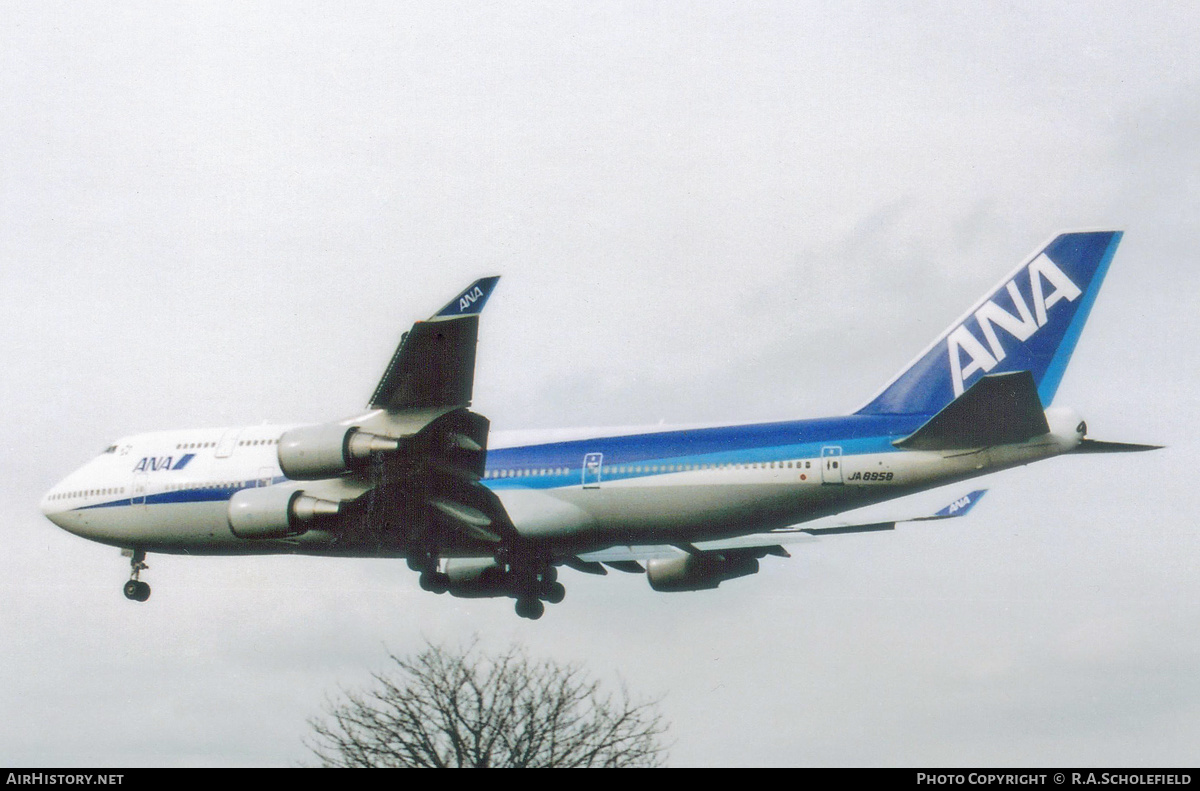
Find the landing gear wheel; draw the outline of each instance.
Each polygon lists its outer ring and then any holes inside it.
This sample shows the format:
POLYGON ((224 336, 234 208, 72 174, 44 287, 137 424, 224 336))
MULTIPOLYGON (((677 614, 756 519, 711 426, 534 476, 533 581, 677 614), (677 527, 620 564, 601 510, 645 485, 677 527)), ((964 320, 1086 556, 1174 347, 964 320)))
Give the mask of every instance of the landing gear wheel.
POLYGON ((437 552, 430 550, 415 550, 410 552, 406 558, 406 563, 411 570, 422 573, 422 574, 436 571, 438 564, 438 556, 437 552))
POLYGON ((123 592, 126 598, 134 601, 145 602, 150 596, 150 586, 146 583, 139 580, 140 572, 148 568, 144 561, 146 556, 144 550, 134 550, 130 553, 131 577, 123 587, 123 592))
POLYGON ((538 599, 534 598, 520 598, 516 601, 515 610, 520 617, 532 620, 537 620, 544 614, 545 608, 544 604, 538 599))
POLYGON ((123 592, 126 598, 134 601, 145 602, 150 597, 151 589, 147 583, 136 580, 128 580, 123 587, 123 592))
POLYGON ((561 583, 553 582, 547 588, 542 597, 547 602, 551 604, 556 604, 560 603, 564 600, 566 591, 564 586, 561 583))
POLYGON ((447 592, 450 586, 450 578, 444 573, 434 571, 434 572, 422 572, 419 578, 420 588, 433 593, 440 594, 447 592))

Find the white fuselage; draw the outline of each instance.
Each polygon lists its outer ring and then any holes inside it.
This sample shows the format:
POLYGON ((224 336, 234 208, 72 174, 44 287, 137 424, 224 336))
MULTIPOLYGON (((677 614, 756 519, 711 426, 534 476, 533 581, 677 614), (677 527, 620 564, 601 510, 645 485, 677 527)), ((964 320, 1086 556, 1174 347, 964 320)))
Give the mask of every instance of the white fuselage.
MULTIPOLYGON (((840 441, 828 438, 751 449, 739 441, 698 455, 620 462, 611 443, 637 436, 649 447, 657 436, 686 437, 686 432, 558 432, 552 440, 531 442, 529 437, 493 434, 483 483, 496 493, 520 535, 546 546, 552 554, 566 554, 618 545, 700 541, 774 529, 1071 451, 1082 437, 1077 414, 1054 408, 1047 413, 1052 432, 1019 444, 959 451, 903 451, 890 446, 889 437, 840 441), (574 462, 549 457, 547 449, 579 448, 574 462)), ((54 523, 77 535, 107 544, 153 552, 201 554, 289 553, 396 556, 404 552, 376 542, 369 547, 339 539, 337 534, 317 529, 288 539, 241 539, 230 530, 229 500, 237 492, 248 488, 283 487, 348 501, 370 488, 353 477, 316 482, 287 480, 280 468, 276 441, 291 426, 263 425, 239 429, 205 429, 150 433, 124 438, 55 485, 42 499, 41 509, 54 523)), ((482 549, 468 541, 445 550, 448 555, 479 555, 482 549)), ((804 435, 805 424, 797 422, 796 436, 804 435)))

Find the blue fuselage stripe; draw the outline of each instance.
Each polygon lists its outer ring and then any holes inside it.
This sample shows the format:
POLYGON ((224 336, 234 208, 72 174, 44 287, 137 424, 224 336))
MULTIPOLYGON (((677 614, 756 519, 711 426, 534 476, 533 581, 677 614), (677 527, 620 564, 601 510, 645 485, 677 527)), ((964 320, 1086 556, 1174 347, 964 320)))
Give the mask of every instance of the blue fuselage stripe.
POLYGON ((605 481, 638 478, 677 471, 663 468, 669 466, 748 464, 820 457, 822 447, 838 446, 844 455, 897 452, 891 441, 909 435, 927 420, 928 416, 900 415, 860 415, 844 417, 627 435, 495 449, 488 451, 487 468, 490 476, 503 470, 514 477, 489 477, 484 481, 490 488, 552 488, 579 484, 586 455, 601 454, 605 481), (612 468, 633 466, 639 471, 612 472, 612 468))
MULTIPOLYGON (((237 491, 248 488, 255 488, 260 485, 256 479, 231 486, 210 486, 198 485, 192 488, 153 493, 148 493, 143 497, 125 498, 83 506, 73 509, 79 511, 104 508, 161 504, 179 504, 228 501, 237 491)), ((272 477, 267 485, 272 485, 290 480, 283 476, 272 477)))
MULTIPOLYGON (((604 481, 644 478, 681 471, 686 467, 768 463, 778 461, 821 458, 823 448, 836 445, 843 455, 897 452, 892 441, 910 434, 930 418, 923 415, 854 415, 843 417, 643 433, 492 449, 487 452, 485 485, 492 489, 519 488, 554 488, 580 485, 586 456, 600 453, 604 481)), ((252 488, 258 483, 252 480, 233 486, 197 486, 82 506, 78 510, 138 505, 203 503, 228 501, 239 489, 252 488)), ((269 482, 274 485, 289 480, 278 475, 269 482)))

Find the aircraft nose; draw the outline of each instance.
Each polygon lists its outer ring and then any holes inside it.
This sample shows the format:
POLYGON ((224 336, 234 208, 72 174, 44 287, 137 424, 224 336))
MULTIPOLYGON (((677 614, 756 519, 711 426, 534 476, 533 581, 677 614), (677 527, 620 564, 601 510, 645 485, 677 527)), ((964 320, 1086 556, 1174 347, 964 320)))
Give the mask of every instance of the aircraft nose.
POLYGON ((79 503, 72 499, 69 491, 74 479, 68 477, 57 484, 42 497, 39 507, 45 517, 56 526, 76 535, 86 538, 95 538, 95 532, 87 516, 76 507, 79 503))
POLYGON ((58 487, 56 486, 46 493, 40 501, 39 506, 42 513, 52 522, 60 527, 64 527, 62 516, 64 507, 56 495, 58 487))

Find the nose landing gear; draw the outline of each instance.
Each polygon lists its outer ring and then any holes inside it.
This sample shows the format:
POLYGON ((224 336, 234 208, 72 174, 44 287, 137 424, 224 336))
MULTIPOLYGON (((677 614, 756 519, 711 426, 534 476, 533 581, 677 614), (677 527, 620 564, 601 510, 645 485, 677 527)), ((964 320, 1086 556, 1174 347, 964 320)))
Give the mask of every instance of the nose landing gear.
POLYGON ((139 580, 140 571, 150 568, 144 561, 146 553, 142 550, 134 550, 130 553, 131 559, 131 578, 123 587, 123 593, 127 599, 141 602, 145 602, 150 597, 151 591, 150 586, 146 583, 139 580))

